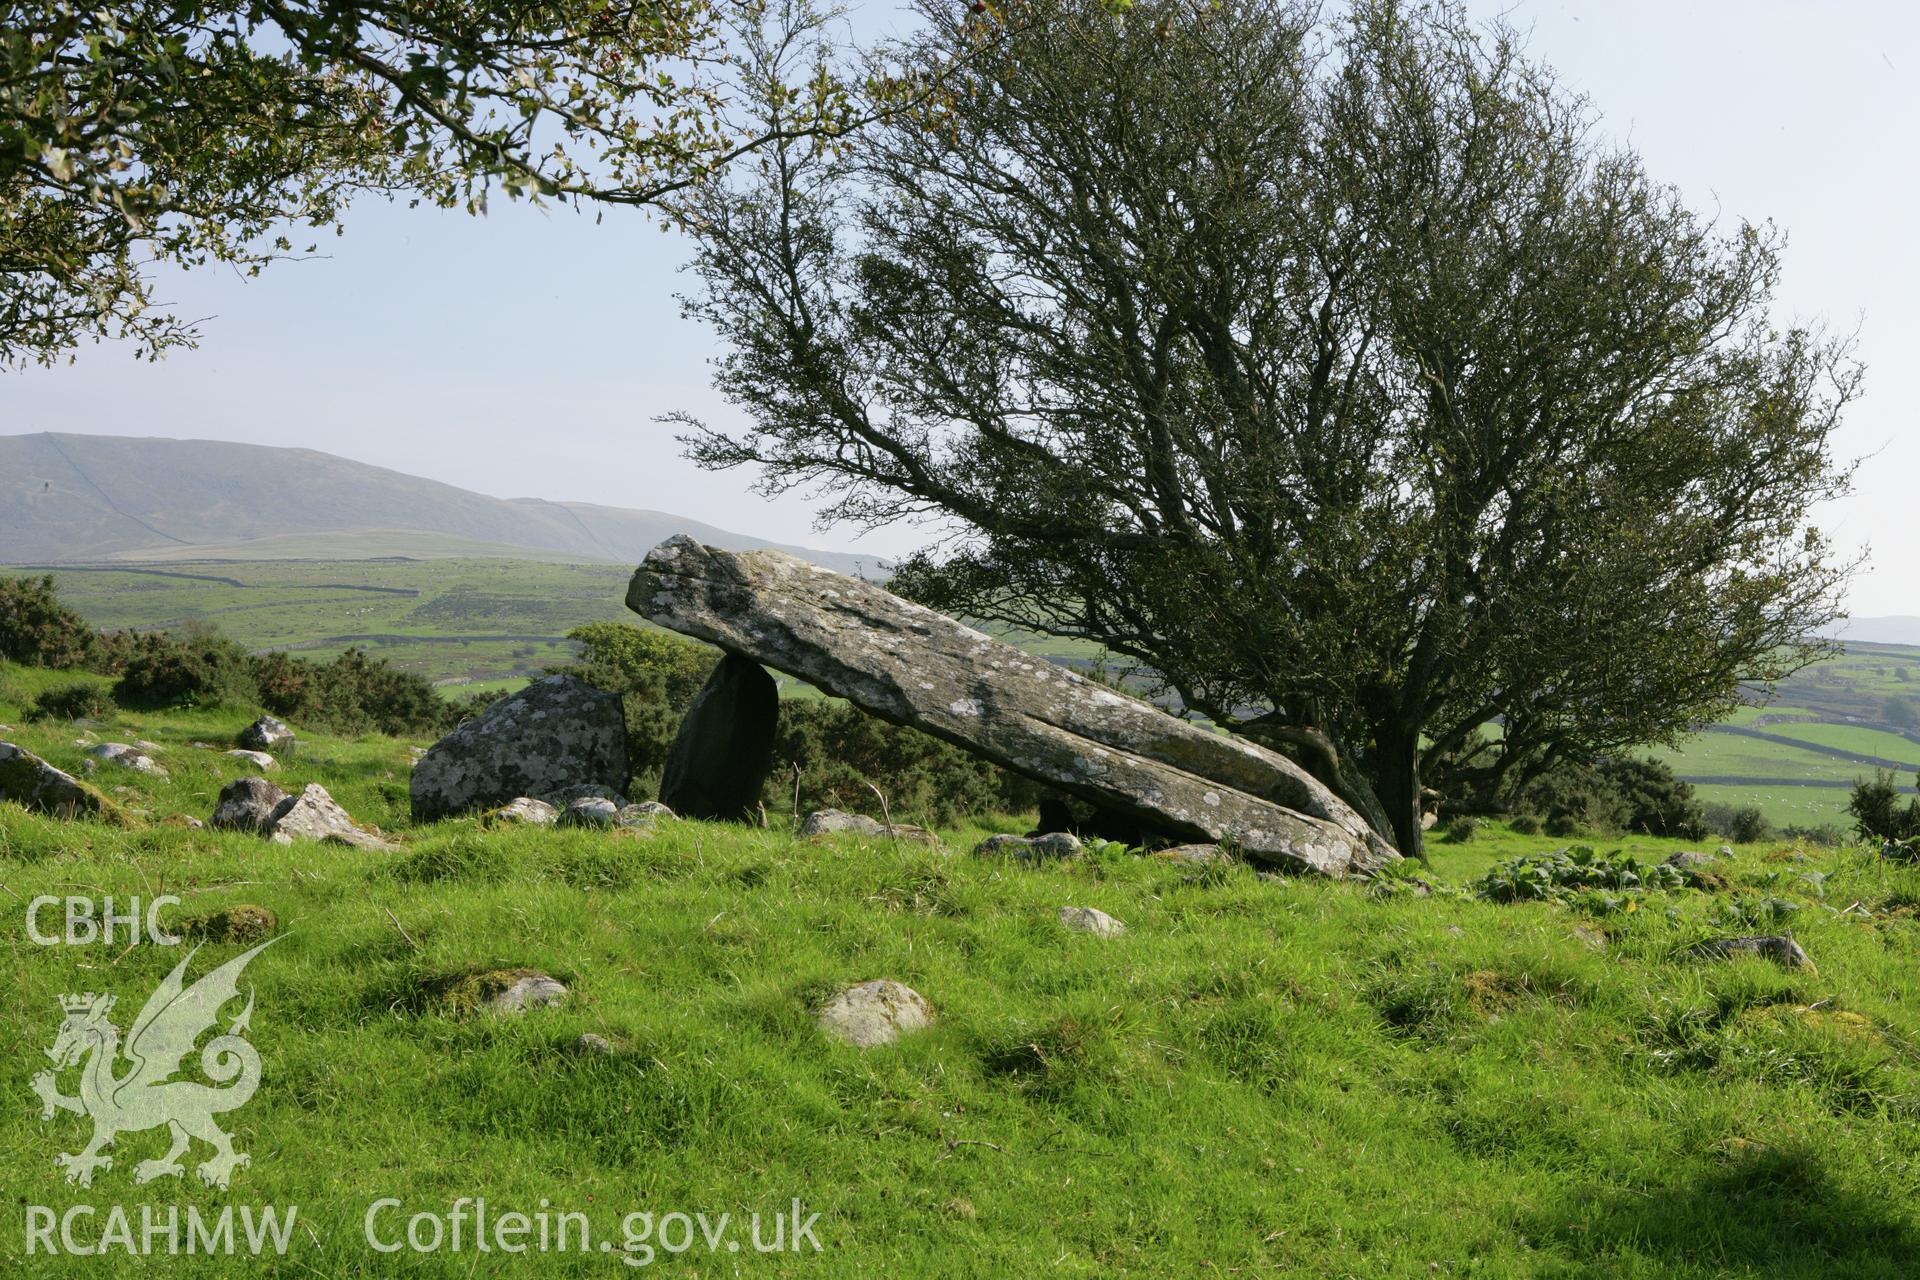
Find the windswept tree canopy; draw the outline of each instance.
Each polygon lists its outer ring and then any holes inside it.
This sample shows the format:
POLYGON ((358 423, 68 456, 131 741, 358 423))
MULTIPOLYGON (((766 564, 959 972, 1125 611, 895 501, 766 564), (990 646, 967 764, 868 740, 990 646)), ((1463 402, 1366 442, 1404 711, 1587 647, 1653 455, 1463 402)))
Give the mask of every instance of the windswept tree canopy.
MULTIPOLYGON (((60 359, 85 339, 129 338, 147 355, 193 340, 191 328, 152 307, 150 268, 226 261, 250 270, 295 248, 288 235, 335 224, 347 196, 365 190, 407 191, 437 205, 481 211, 491 188, 522 196, 646 205, 763 142, 728 119, 726 91, 787 10, 724 0, 378 1, 284 0, 184 4, 156 0, 0 4, 0 367, 60 359)), ((848 104, 839 86, 810 65, 785 87, 788 125, 800 133, 835 131, 848 104)))
POLYGON ((833 497, 824 518, 870 524, 928 515, 961 530, 909 565, 897 582, 945 610, 1102 643, 1150 669, 1193 710, 1292 748, 1414 853, 1424 781, 1491 794, 1554 761, 1667 738, 1732 706, 1740 682, 1772 680, 1811 659, 1846 572, 1808 516, 1847 483, 1827 442, 1859 379, 1844 344, 1771 318, 1780 242, 1769 228, 1704 220, 1594 129, 1594 115, 1498 28, 1474 29, 1455 7, 1360 0, 1339 13, 1287 0, 1141 1, 1117 18, 1092 0, 1016 0, 981 12, 928 0, 921 34, 889 54, 892 83, 944 87, 842 149, 780 144, 679 204, 701 247, 690 311, 730 344, 717 380, 751 425, 733 433, 688 420, 691 455, 708 467, 757 466, 768 492, 811 486, 833 497), (1505 732, 1470 756, 1469 734, 1497 718, 1505 732))

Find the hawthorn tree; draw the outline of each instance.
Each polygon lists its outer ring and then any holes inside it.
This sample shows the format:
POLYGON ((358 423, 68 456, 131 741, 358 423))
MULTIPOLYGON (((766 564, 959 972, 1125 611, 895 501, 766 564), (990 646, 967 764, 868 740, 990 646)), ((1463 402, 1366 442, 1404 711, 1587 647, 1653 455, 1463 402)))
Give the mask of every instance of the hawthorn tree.
MULTIPOLYGON (((726 111, 728 86, 773 22, 815 26, 818 16, 790 7, 719 0, 469 0, 440 4, 408 0, 227 0, 220 2, 36 0, 0 5, 0 367, 57 361, 86 339, 128 338, 147 356, 193 341, 193 328, 152 305, 152 268, 223 261, 250 271, 295 249, 288 235, 336 225, 345 200, 360 191, 403 191, 440 206, 482 211, 490 189, 533 198, 646 206, 766 140, 739 131, 726 111)), ((799 83, 783 86, 793 130, 832 133, 846 124, 842 88, 814 64, 799 83)))
POLYGON ((1336 15, 1290 0, 1138 1, 1118 16, 1092 0, 1009 0, 971 9, 923 0, 922 33, 889 52, 875 82, 942 85, 842 149, 781 142, 675 206, 700 246, 689 310, 729 344, 716 380, 749 424, 731 432, 681 416, 691 456, 709 468, 756 467, 769 494, 804 486, 830 499, 822 519, 868 525, 927 518, 942 534, 895 582, 931 605, 1052 635, 1088 638, 1141 664, 1194 712, 1292 751, 1409 853, 1420 851, 1423 784, 1496 793, 1553 764, 1670 738, 1734 705, 1741 682, 1775 680, 1815 657, 1846 571, 1808 515, 1847 485, 1828 440, 1858 381, 1846 344, 1769 318, 1780 244, 1769 228, 1704 221, 1625 150, 1595 138, 1593 114, 1498 28, 1474 29, 1455 7, 1360 0, 1336 15))

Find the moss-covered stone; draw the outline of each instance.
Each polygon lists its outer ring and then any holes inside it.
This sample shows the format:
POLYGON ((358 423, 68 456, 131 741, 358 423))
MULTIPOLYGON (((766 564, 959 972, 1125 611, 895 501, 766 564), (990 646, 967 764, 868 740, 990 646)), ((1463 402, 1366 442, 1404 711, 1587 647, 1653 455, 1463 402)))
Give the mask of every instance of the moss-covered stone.
POLYGON ((32 810, 61 818, 90 818, 124 826, 133 825, 134 819, 121 806, 94 787, 53 766, 39 757, 13 744, 0 742, 0 801, 15 803, 32 810))
POLYGON ((279 929, 277 917, 271 909, 255 904, 238 904, 191 917, 181 923, 181 935, 216 942, 254 943, 273 936, 279 929))

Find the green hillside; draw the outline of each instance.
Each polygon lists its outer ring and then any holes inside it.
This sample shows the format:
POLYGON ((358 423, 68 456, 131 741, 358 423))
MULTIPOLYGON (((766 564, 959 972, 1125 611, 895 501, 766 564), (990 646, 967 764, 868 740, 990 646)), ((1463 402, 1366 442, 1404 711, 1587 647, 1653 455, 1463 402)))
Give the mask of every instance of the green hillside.
MULTIPOLYGON (((1919 873, 1858 852, 1743 846, 1705 888, 1506 906, 1456 892, 1498 859, 1547 846, 1501 832, 1435 848, 1434 892, 1193 870, 1107 847, 1080 861, 1028 870, 969 852, 985 829, 1020 829, 1024 818, 946 833, 945 849, 674 821, 649 838, 587 831, 486 831, 469 819, 416 828, 406 822, 407 741, 309 736, 277 780, 318 783, 402 844, 393 854, 178 829, 171 815, 207 816, 220 785, 246 766, 190 744, 229 740, 246 715, 198 712, 117 719, 98 736, 152 739, 172 781, 128 775, 122 799, 149 816, 131 831, 56 821, 0 804, 0 878, 14 994, 0 1007, 0 1138, 16 1206, 296 1207, 285 1258, 28 1256, 17 1208, 0 1237, 0 1272, 10 1277, 303 1275, 329 1277, 610 1276, 624 1259, 698 1276, 1062 1276, 1905 1277, 1920 1249, 1919 873), (28 946, 22 904, 40 895, 153 896, 182 897, 166 925, 266 907, 282 937, 246 971, 265 1083, 225 1124, 251 1161, 223 1194, 187 1178, 135 1186, 132 1170, 166 1146, 155 1132, 123 1134, 91 1191, 65 1185, 53 1157, 86 1141, 80 1117, 40 1121, 32 1087, 70 991, 114 992, 121 1028, 183 952, 170 947, 28 946), (465 1251, 376 1253, 364 1225, 376 1199, 375 1239, 390 1245, 416 1212, 441 1216, 479 1195, 492 1212, 577 1211, 613 1249, 509 1257, 465 1251), (844 985, 882 976, 910 984, 934 1005, 935 1026, 890 1048, 856 1051, 825 1040, 811 1010, 844 985), (661 1251, 665 1215, 774 1215, 798 1199, 821 1247, 775 1255, 661 1251), (515 1017, 466 1014, 451 996, 466 975, 523 967, 550 972, 571 990, 564 1005, 515 1017), (1689 958, 1701 939, 1786 926, 1818 971, 1689 958), (1064 905, 1098 906, 1129 926, 1117 939, 1066 932, 1055 918, 1064 905), (611 1055, 574 1051, 583 1032, 606 1038, 611 1055)), ((0 669, 0 720, 10 738, 77 768, 74 727, 21 725, 25 698, 57 675, 0 669)), ((245 943, 202 939, 194 975, 240 954, 245 943)), ((1626 849, 1654 861, 1678 845, 1636 837, 1626 849)))

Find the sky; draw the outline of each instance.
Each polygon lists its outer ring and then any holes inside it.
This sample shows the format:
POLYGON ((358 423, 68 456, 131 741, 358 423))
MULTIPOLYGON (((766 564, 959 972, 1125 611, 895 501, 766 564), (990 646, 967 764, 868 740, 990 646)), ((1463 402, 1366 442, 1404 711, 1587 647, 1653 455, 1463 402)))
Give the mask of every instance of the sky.
MULTIPOLYGON (((161 294, 181 316, 203 318, 201 346, 148 365, 122 347, 85 348, 74 365, 9 375, 0 386, 0 434, 54 431, 217 439, 314 448, 502 497, 527 496, 666 510, 764 538, 898 556, 926 538, 909 526, 869 533, 813 527, 814 505, 795 495, 773 503, 748 492, 749 474, 698 471, 656 415, 688 409, 724 426, 739 420, 707 381, 718 343, 678 314, 684 244, 635 212, 541 211, 499 200, 486 218, 363 202, 314 260, 279 264, 254 280, 221 270, 167 276, 161 294)), ((1778 316, 1857 333, 1867 388, 1834 441, 1841 457, 1862 460, 1854 496, 1821 514, 1822 528, 1872 556, 1848 599, 1854 615, 1920 614, 1920 438, 1911 421, 1920 400, 1920 146, 1920 5, 1907 0, 1472 0, 1471 12, 1530 31, 1530 50, 1598 108, 1602 132, 1636 147, 1651 173, 1726 222, 1773 220, 1789 234, 1778 316)), ((867 32, 893 25, 889 9, 855 14, 867 32)))

